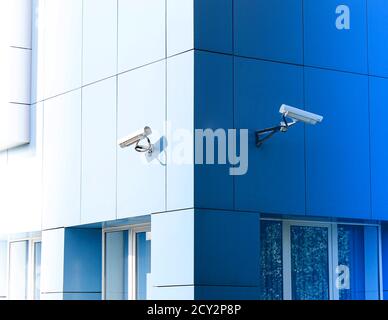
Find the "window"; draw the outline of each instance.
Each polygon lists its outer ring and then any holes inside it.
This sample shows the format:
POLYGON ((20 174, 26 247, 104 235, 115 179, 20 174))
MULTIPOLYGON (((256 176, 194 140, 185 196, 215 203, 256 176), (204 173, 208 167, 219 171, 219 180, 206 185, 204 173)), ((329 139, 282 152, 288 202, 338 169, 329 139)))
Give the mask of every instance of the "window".
POLYGON ((108 229, 103 232, 104 241, 103 282, 104 299, 109 300, 123 300, 134 299, 143 300, 147 299, 148 285, 148 278, 151 271, 151 237, 150 228, 147 224, 146 226, 141 226, 112 229, 108 229))
POLYGON ((128 248, 129 244, 128 237, 128 230, 123 231, 105 232, 105 299, 110 300, 128 300, 128 255, 129 257, 128 248))
POLYGON ((339 274, 338 283, 339 288, 339 300, 375 300, 380 298, 379 291, 380 286, 379 279, 379 232, 378 228, 371 226, 338 225, 338 268, 337 273, 339 274))
POLYGON ((261 299, 266 300, 279 300, 283 299, 283 272, 282 249, 282 223, 277 221, 262 221, 261 224, 260 240, 261 246, 261 258, 260 262, 261 266, 261 282, 262 294, 261 299))
POLYGON ((9 247, 9 294, 8 296, 10 300, 25 300, 27 299, 28 259, 28 241, 18 241, 14 242, 10 242, 9 247))
POLYGON ((136 271, 135 269, 136 276, 136 300, 147 300, 147 286, 148 282, 149 282, 147 278, 151 271, 151 244, 150 233, 144 232, 136 232, 136 271))
POLYGON ((341 300, 368 299, 377 299, 381 297, 379 247, 380 228, 376 225, 360 225, 282 220, 261 220, 261 227, 261 295, 260 299, 267 300, 291 299, 296 300, 326 300, 330 299, 341 300))
POLYGON ((27 239, 23 240, 9 241, 8 262, 8 299, 13 300, 40 299, 40 276, 41 254, 41 240, 35 239, 27 239))
POLYGON ((36 300, 40 300, 40 289, 41 269, 41 241, 33 241, 33 293, 33 299, 36 300))

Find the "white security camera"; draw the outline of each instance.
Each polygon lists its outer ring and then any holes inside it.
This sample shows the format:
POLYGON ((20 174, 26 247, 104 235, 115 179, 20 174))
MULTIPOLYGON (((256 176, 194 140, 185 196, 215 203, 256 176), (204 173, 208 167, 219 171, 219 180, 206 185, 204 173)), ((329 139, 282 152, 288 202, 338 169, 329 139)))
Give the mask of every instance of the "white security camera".
POLYGON ((256 146, 259 147, 267 140, 272 137, 275 133, 280 132, 287 132, 290 127, 294 125, 299 121, 303 122, 307 124, 315 125, 318 123, 322 122, 323 118, 322 116, 309 112, 284 104, 280 107, 279 111, 282 115, 283 122, 282 120, 279 125, 274 127, 268 128, 262 130, 256 131, 256 146), (292 122, 287 121, 287 118, 292 119, 292 122))
POLYGON ((290 106, 283 104, 280 108, 279 112, 284 116, 292 119, 295 121, 301 121, 308 124, 315 125, 318 123, 322 122, 323 118, 322 116, 309 112, 290 106))
POLYGON ((118 145, 122 148, 125 148, 135 144, 135 150, 139 152, 152 152, 152 145, 149 138, 148 138, 152 133, 152 131, 150 127, 147 126, 142 129, 128 136, 123 138, 118 141, 118 145), (147 145, 142 145, 139 143, 143 140, 147 140, 147 145))

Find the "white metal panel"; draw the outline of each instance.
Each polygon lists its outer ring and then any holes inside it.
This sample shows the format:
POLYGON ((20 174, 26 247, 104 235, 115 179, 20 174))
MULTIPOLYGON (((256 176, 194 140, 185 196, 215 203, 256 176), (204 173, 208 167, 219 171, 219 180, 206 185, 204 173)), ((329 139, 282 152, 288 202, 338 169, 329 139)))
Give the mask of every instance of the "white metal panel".
POLYGON ((83 84, 87 84, 116 74, 117 68, 117 0, 84 0, 83 9, 83 84))
POLYGON ((5 103, 0 106, 0 151, 1 151, 18 146, 29 143, 30 139, 30 106, 17 104, 5 103))
MULTIPOLYGON (((63 277, 64 273, 64 249, 65 233, 63 228, 61 229, 57 229, 45 231, 42 232, 42 241, 41 264, 41 293, 59 293, 63 291, 64 279, 63 277)), ((44 299, 44 295, 42 295, 42 299, 44 299)))
POLYGON ((31 69, 31 103, 35 103, 44 99, 44 95, 44 51, 45 19, 44 8, 45 0, 32 0, 33 5, 32 18, 32 46, 31 69))
POLYGON ((193 286, 172 286, 168 287, 152 287, 148 299, 153 300, 193 300, 195 299, 195 287, 193 286))
POLYGON ((23 49, 10 47, 9 62, 10 68, 9 77, 8 82, 9 80, 9 102, 26 104, 30 104, 30 99, 31 61, 31 50, 27 49, 23 49))
MULTIPOLYGON (((153 133, 150 137, 151 141, 155 143, 164 135, 165 109, 165 60, 124 74, 119 76, 118 105, 118 139, 147 126, 151 127, 153 133)), ((118 193, 117 197, 118 203, 118 218, 148 214, 165 210, 165 168, 156 160, 149 163, 145 160, 145 155, 136 152, 133 146, 124 149, 118 148, 118 176, 117 180, 118 193)))
POLYGON ((119 0, 118 5, 119 9, 118 32, 118 58, 119 72, 127 71, 133 68, 138 67, 165 57, 165 0, 151 0, 143 1, 119 0))
POLYGON ((31 140, 30 144, 17 148, 8 151, 8 167, 7 171, 8 179, 6 191, 7 195, 6 217, 0 227, 0 232, 15 233, 33 231, 37 231, 41 229, 42 194, 42 177, 43 127, 43 103, 31 106, 31 140))
POLYGON ((10 35, 10 45, 23 48, 31 48, 31 29, 32 17, 31 13, 32 7, 32 0, 7 0, 11 5, 9 14, 12 19, 10 19, 9 29, 10 35))
POLYGON ((64 294, 61 292, 57 293, 42 293, 41 296, 41 300, 47 300, 45 301, 53 300, 57 301, 58 300, 63 300, 64 298, 64 294))
POLYGON ((116 218, 116 78, 111 78, 83 88, 82 125, 82 194, 81 206, 82 223, 100 222, 101 221, 112 220, 116 218))
POLYGON ((194 227, 195 214, 194 210, 180 210, 182 211, 168 212, 151 216, 152 234, 153 239, 151 252, 152 270, 152 280, 153 286, 160 286, 164 287, 174 285, 172 286, 194 284, 195 263, 194 240, 195 242, 194 227))
POLYGON ((44 145, 43 158, 43 228, 51 228, 75 225, 80 223, 80 193, 81 171, 81 92, 78 90, 48 100, 44 102, 44 134, 43 141, 44 145))
POLYGON ((169 56, 177 54, 194 48, 194 4, 193 0, 167 0, 167 55, 169 56))
POLYGON ((44 70, 45 74, 44 78, 45 82, 44 88, 45 92, 45 98, 50 97, 81 87, 82 61, 82 1, 76 0, 50 0, 45 2, 45 64, 44 70))
POLYGON ((190 208, 194 207, 194 144, 193 140, 194 130, 194 53, 191 51, 168 59, 167 64, 167 118, 168 122, 167 175, 167 210, 190 208))

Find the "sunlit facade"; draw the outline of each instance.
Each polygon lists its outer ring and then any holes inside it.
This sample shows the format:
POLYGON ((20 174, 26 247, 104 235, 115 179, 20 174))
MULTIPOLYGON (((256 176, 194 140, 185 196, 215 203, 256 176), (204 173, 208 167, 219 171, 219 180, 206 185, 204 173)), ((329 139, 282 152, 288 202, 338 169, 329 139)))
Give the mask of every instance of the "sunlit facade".
POLYGON ((294 0, 5 0, 1 2, 0 121, 0 299, 93 300, 169 299, 360 300, 385 298, 388 291, 388 205, 386 193, 388 186, 388 149, 385 142, 388 89, 388 26, 388 5, 385 0, 294 0), (285 133, 279 133, 258 148, 255 142, 255 131, 275 125, 280 121, 279 108, 283 103, 324 116, 323 122, 313 127, 300 122, 285 133), (120 148, 118 140, 146 126, 152 127, 153 154, 139 153, 132 147, 120 148), (214 144, 197 147, 196 132, 205 129, 220 130, 214 144), (211 154, 215 163, 197 162, 198 148, 209 159, 211 154), (225 159, 220 147, 222 139, 228 140, 225 159), (235 141, 228 133, 237 131, 235 141))

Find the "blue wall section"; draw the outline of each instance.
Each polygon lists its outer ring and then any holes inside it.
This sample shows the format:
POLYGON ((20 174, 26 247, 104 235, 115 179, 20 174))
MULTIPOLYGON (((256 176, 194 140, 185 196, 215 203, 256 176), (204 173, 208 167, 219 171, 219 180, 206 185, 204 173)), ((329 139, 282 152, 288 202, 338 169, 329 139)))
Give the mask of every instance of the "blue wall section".
POLYGON ((247 287, 225 286, 200 286, 195 288, 195 299, 198 300, 257 300, 260 295, 259 287, 247 287))
POLYGON ((233 53, 233 48, 232 34, 233 32, 232 20, 233 12, 233 0, 194 0, 194 13, 195 17, 194 24, 195 33, 194 44, 196 49, 206 50, 227 53, 233 53))
POLYGON ((388 100, 386 81, 370 75, 388 76, 388 58, 387 32, 388 7, 384 0, 347 0, 341 3, 336 1, 298 0, 289 1, 273 0, 244 0, 219 2, 221 1, 195 1, 196 40, 216 44, 213 48, 207 44, 195 48, 225 52, 229 55, 219 55, 197 51, 195 61, 195 128, 225 128, 250 129, 249 144, 249 169, 245 176, 229 177, 228 166, 195 166, 195 206, 199 208, 252 211, 264 213, 388 220, 388 204, 385 193, 388 170, 385 165, 388 159, 383 137, 386 133, 384 121, 384 101, 388 100), (285 135, 279 134, 258 149, 255 145, 254 130, 277 124, 279 120, 278 108, 283 102, 324 115, 324 122, 316 126, 297 125, 285 135), (336 23, 341 14, 335 11, 341 4, 349 7, 350 29, 340 29, 336 23), (230 43, 230 19, 233 30, 233 53, 225 43, 230 43), (215 9, 218 5, 217 18, 212 21, 215 9), (204 36, 207 23, 211 30, 204 36), (201 16, 207 9, 211 14, 201 16), (219 28, 224 22, 224 32, 219 28), (233 96, 229 95, 233 84, 233 96), (233 17, 228 16, 233 9, 233 17))
POLYGON ((372 196, 372 213, 374 219, 388 219, 388 199, 387 195, 388 185, 388 146, 387 142, 388 132, 388 127, 387 123, 388 115, 387 103, 388 99, 388 79, 370 77, 370 107, 371 129, 371 168, 372 196))
POLYGON ((224 211, 222 210, 198 210, 194 209, 156 214, 152 214, 152 244, 151 249, 152 271, 152 284, 151 297, 161 299, 182 298, 181 294, 188 299, 208 299, 212 298, 229 299, 249 298, 254 299, 259 297, 259 289, 260 217, 258 213, 224 211))
POLYGON ((386 0, 368 0, 368 33, 369 55, 369 72, 373 75, 388 77, 388 38, 388 27, 387 23, 388 19, 388 6, 386 0))
POLYGON ((259 287, 259 279, 260 233, 260 214, 241 212, 216 211, 204 210, 196 210, 194 227, 195 241, 194 245, 195 249, 195 260, 194 258, 195 272, 194 277, 196 285, 205 286, 214 286, 259 287))
POLYGON ((363 73, 367 73, 367 29, 366 0, 347 0, 340 3, 335 0, 326 0, 322 1, 312 0, 304 0, 304 24, 305 46, 305 64, 311 66, 325 67, 340 70, 363 73), (340 15, 336 13, 336 7, 342 4, 347 5, 350 10, 350 29, 337 30, 336 21, 340 15))
MULTIPOLYGON (((195 55, 195 113, 194 117, 195 121, 195 129, 205 129, 209 128, 215 130, 221 128, 228 129, 233 127, 233 58, 226 55, 210 53, 198 51, 195 55)), ((233 209, 233 177, 229 175, 229 165, 207 164, 205 165, 195 165, 195 206, 201 208, 233 209)), ((207 155, 204 151, 204 161, 207 155)), ((217 142, 214 147, 217 148, 217 142)), ((215 151, 215 155, 219 154, 215 151)))
POLYGON ((303 67, 241 58, 236 58, 235 65, 235 124, 238 129, 250 128, 249 155, 249 169, 247 175, 235 176, 235 194, 236 210, 250 210, 268 213, 299 214, 305 214, 305 180, 304 125, 298 125, 285 134, 279 133, 270 140, 262 145, 259 149, 255 147, 255 130, 269 127, 279 124, 280 120, 279 107, 284 103, 303 109, 303 67))
POLYGON ((306 68, 305 73, 306 89, 306 109, 316 113, 324 115, 325 119, 319 126, 306 126, 306 148, 307 206, 306 211, 307 215, 361 218, 370 218, 370 177, 369 154, 369 124, 368 101, 368 80, 367 76, 356 75, 340 72, 306 68))
POLYGON ((238 55, 285 62, 302 64, 303 60, 303 55, 302 0, 285 1, 283 0, 239 0, 234 2, 234 53, 238 55))
POLYGON ((97 300, 101 300, 102 295, 100 294, 102 293, 64 293, 63 296, 63 300, 77 300, 75 301, 84 300, 92 301, 97 300))
POLYGON ((101 229, 85 229, 70 228, 65 229, 64 268, 64 293, 101 293, 102 273, 102 238, 101 229))

